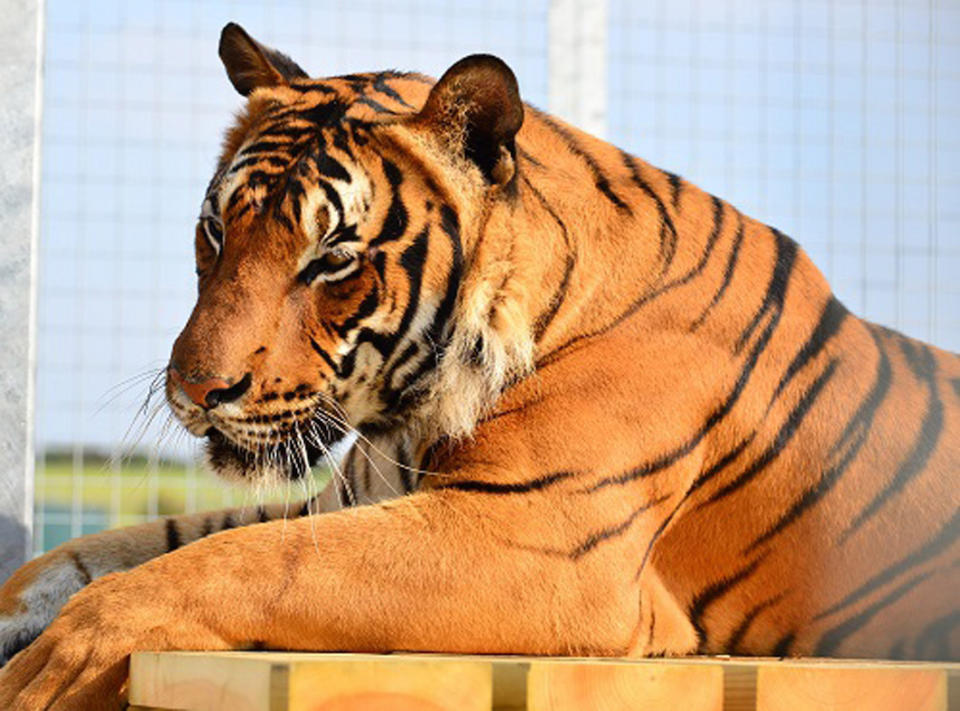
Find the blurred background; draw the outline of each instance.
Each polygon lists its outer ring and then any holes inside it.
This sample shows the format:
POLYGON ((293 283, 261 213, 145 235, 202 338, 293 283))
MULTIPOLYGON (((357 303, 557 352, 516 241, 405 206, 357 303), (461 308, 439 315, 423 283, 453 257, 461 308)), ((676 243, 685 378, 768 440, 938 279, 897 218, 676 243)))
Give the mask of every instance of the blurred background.
POLYGON ((957 352, 960 346, 960 3, 944 0, 614 0, 602 2, 474 0, 319 1, 46 0, 43 15, 41 161, 36 329, 34 552, 42 552, 75 535, 167 514, 255 501, 255 494, 227 489, 197 467, 195 445, 167 425, 166 409, 137 412, 192 306, 195 290, 192 249, 194 224, 224 129, 242 102, 227 80, 215 51, 221 26, 238 21, 256 38, 290 55, 314 76, 387 68, 419 70, 437 76, 456 59, 473 52, 497 53, 514 68, 527 101, 560 114, 657 165, 680 174, 797 239, 829 278, 842 301, 858 314, 957 352), (133 457, 122 465, 109 459, 125 441, 133 457))

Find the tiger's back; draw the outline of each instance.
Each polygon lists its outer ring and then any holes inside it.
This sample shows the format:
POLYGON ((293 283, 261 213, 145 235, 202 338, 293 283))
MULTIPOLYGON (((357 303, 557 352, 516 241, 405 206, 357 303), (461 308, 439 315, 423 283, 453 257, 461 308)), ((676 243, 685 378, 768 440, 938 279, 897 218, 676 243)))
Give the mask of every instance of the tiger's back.
MULTIPOLYGON (((519 413, 550 409, 551 371, 563 360, 577 356, 576 388, 582 398, 596 397, 603 409, 629 408, 655 382, 689 391, 689 403, 679 403, 655 423, 634 421, 625 413, 615 426, 586 433, 621 450, 627 437, 644 442, 644 455, 627 463, 620 452, 586 465, 574 450, 578 441, 544 441, 535 451, 547 473, 588 469, 589 489, 597 492, 653 477, 685 458, 699 459, 697 475, 677 498, 638 559, 631 550, 622 561, 640 577, 646 564, 656 570, 694 632, 696 647, 683 650, 658 645, 655 614, 641 614, 646 629, 642 653, 693 651, 716 653, 956 659, 960 653, 958 622, 960 502, 960 357, 855 317, 835 298, 821 274, 794 241, 687 183, 533 110, 518 135, 521 175, 541 212, 541 249, 562 254, 550 279, 550 308, 540 316, 535 385, 507 392, 492 416, 498 427, 488 438, 482 421, 474 445, 487 456, 491 439, 509 442, 546 413, 524 420, 519 413), (626 387, 637 370, 648 371, 640 391, 626 387), (512 431, 501 420, 518 418, 512 431)), ((635 511, 599 532, 603 545, 631 532, 635 511)), ((588 421, 593 407, 578 404, 588 421)))
MULTIPOLYGON (((641 578, 646 567, 655 568, 671 600, 666 617, 684 616, 691 632, 659 638, 654 601, 646 606, 635 652, 662 653, 814 654, 906 658, 958 658, 957 618, 960 437, 960 357, 859 319, 836 299, 819 271, 794 241, 686 182, 529 107, 517 138, 519 206, 536 241, 515 262, 521 272, 527 260, 543 259, 543 292, 534 299, 535 375, 507 391, 471 437, 437 456, 432 441, 402 442, 400 458, 426 454, 423 467, 443 472, 475 459, 536 460, 543 477, 578 470, 598 495, 653 477, 685 459, 697 461, 697 474, 683 490, 670 490, 669 513, 640 552, 624 550, 621 563, 641 578), (588 422, 593 408, 630 410, 633 402, 658 386, 681 389, 676 406, 655 422, 635 421, 627 412, 611 427, 577 433, 610 443, 605 459, 585 460, 577 437, 542 438, 558 409, 578 408, 588 422), (551 370, 576 359, 576 366, 553 379, 551 370), (525 429, 541 437, 527 444, 525 429)), ((421 77, 378 75, 348 77, 358 116, 403 115, 422 105, 430 87, 421 77)), ((353 485, 359 492, 379 484, 365 452, 347 458, 353 485)), ((517 224, 489 225, 500 237, 485 248, 493 252, 525 249, 517 224)), ((629 511, 600 533, 590 552, 630 534, 635 516, 629 511)))

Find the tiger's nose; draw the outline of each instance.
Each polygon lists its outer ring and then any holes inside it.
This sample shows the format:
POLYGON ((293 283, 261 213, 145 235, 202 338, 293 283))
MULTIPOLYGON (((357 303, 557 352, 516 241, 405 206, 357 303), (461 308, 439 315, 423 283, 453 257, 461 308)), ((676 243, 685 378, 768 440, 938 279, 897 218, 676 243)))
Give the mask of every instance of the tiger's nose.
POLYGON ((174 384, 180 388, 192 402, 205 409, 212 409, 221 404, 229 403, 237 400, 245 394, 250 387, 252 379, 251 373, 247 373, 243 378, 232 385, 227 381, 221 378, 210 378, 200 382, 193 382, 184 377, 175 366, 169 366, 168 371, 168 376, 174 384))

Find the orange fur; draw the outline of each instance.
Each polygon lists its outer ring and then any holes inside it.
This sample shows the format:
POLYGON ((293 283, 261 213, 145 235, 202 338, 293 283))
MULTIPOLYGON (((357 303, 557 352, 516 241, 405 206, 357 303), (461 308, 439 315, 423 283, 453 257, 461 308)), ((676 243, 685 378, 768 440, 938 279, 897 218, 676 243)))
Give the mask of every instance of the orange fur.
MULTIPOLYGON (((493 120, 514 111, 511 74, 496 60, 480 57, 456 65, 435 87, 418 75, 370 74, 320 81, 256 70, 271 82, 251 92, 252 109, 230 134, 210 193, 225 234, 221 244, 199 229, 200 292, 196 309, 173 349, 171 365, 192 383, 221 378, 237 389, 225 405, 198 407, 170 379, 167 394, 175 413, 197 436, 216 430, 210 456, 217 470, 248 479, 299 476, 317 445, 310 427, 320 419, 341 417, 364 434, 330 493, 344 504, 375 500, 377 463, 409 497, 310 517, 248 525, 211 536, 184 521, 167 522, 179 548, 80 592, 41 638, 0 673, 0 703, 57 699, 57 681, 37 674, 47 658, 76 660, 78 700, 107 688, 95 681, 133 649, 245 647, 601 655, 710 653, 935 657, 957 657, 957 471, 960 454, 960 359, 847 314, 797 244, 691 185, 527 106, 519 133, 493 120), (326 282, 303 276, 341 268, 341 257, 326 263, 336 229, 346 230, 350 275, 326 282), (340 197, 321 197, 317 185, 333 181, 340 197)), ((231 77, 257 73, 228 63, 231 77)))

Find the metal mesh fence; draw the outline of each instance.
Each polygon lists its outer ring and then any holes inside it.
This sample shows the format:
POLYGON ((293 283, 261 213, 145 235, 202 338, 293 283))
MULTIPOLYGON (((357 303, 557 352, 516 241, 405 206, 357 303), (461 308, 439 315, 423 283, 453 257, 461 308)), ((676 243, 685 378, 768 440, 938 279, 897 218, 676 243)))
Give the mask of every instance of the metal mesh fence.
MULTIPOLYGON (((204 187, 210 176, 220 135, 241 101, 227 81, 215 52, 219 29, 229 20, 241 22, 259 40, 285 51, 315 76, 393 67, 439 74, 456 59, 475 50, 499 54, 515 69, 527 100, 546 107, 550 74, 548 2, 405 2, 198 2, 117 0, 83 3, 47 0, 37 376, 35 551, 43 551, 72 536, 110 526, 249 500, 251 494, 225 489, 195 467, 191 442, 163 436, 164 411, 143 431, 136 457, 122 465, 109 461, 193 304, 192 230, 204 187)), ((953 275, 960 272, 960 155, 960 61, 960 8, 941 2, 818 0, 644 1, 612 0, 606 8, 606 75, 584 79, 606 83, 608 138, 656 164, 673 170, 797 238, 831 279, 842 299, 858 313, 960 351, 960 297, 953 275)))
POLYGON ((709 2, 705 0, 657 0, 641 3, 613 0, 610 10, 609 60, 609 138, 654 163, 679 173, 759 219, 795 237, 825 273, 842 301, 858 314, 949 349, 960 351, 960 291, 954 277, 960 268, 960 5, 934 0, 792 0, 709 2))

